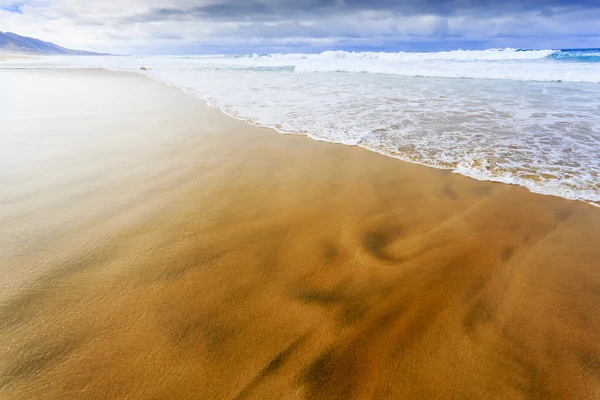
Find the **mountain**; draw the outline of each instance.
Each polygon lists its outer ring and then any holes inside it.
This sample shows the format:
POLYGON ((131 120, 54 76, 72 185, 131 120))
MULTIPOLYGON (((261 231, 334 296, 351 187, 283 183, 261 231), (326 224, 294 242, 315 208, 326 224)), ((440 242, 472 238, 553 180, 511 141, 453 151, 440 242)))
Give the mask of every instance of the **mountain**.
POLYGON ((68 49, 49 42, 45 42, 35 38, 25 37, 9 32, 0 32, 0 51, 8 52, 23 53, 43 55, 98 55, 100 54, 86 51, 68 49))

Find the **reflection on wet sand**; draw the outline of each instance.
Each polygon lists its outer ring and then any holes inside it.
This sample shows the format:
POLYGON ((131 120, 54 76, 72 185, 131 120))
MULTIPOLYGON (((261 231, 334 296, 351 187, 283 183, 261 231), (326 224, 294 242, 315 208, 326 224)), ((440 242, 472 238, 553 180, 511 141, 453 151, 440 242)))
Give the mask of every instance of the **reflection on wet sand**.
MULTIPOLYGON (((39 140, 88 135, 95 138, 78 142, 73 156, 49 158, 48 165, 0 175, 6 182, 0 198, 1 237, 0 274, 0 397, 9 399, 122 398, 289 399, 412 398, 584 399, 600 397, 600 211, 589 205, 531 194, 522 188, 479 182, 446 172, 403 163, 365 150, 281 135, 232 120, 175 89, 164 87, 140 76, 100 72, 1 71, 15 79, 36 79, 56 109, 51 115, 36 116, 32 101, 18 121, 5 116, 6 133, 38 132, 39 140)), ((55 149, 54 154, 73 153, 71 148, 55 149)))

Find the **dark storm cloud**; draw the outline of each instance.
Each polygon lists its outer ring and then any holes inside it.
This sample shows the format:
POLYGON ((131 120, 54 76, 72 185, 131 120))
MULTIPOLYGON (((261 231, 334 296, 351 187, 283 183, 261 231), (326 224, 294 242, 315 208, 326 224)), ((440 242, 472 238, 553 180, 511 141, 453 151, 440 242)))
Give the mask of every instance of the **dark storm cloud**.
POLYGON ((182 8, 158 8, 149 10, 144 13, 133 16, 126 19, 132 21, 156 21, 190 19, 197 19, 219 21, 238 21, 242 20, 273 21, 294 17, 315 15, 312 13, 326 9, 330 12, 333 7, 310 4, 310 7, 300 1, 289 4, 273 3, 267 3, 256 1, 247 1, 241 4, 231 1, 222 1, 218 3, 195 6, 190 6, 182 8))
POLYGON ((231 0, 216 0, 209 3, 180 0, 180 4, 170 8, 152 8, 144 12, 124 18, 121 23, 138 22, 190 21, 241 23, 237 26, 227 26, 225 30, 215 27, 219 34, 245 38, 279 39, 284 38, 335 38, 339 39, 360 38, 393 38, 410 41, 411 37, 453 38, 468 37, 472 39, 479 34, 483 37, 517 37, 523 35, 535 36, 547 34, 556 24, 556 30, 564 35, 566 29, 573 29, 573 35, 600 31, 597 20, 580 15, 582 11, 599 12, 600 0, 585 0, 578 2, 567 0, 504 0, 373 0, 369 1, 349 0, 252 0, 243 2, 231 0), (568 14, 577 14, 570 18, 568 14))
POLYGON ((394 15, 411 16, 421 15, 452 16, 499 16, 536 11, 548 18, 556 14, 591 8, 600 8, 600 0, 575 1, 563 0, 511 0, 507 1, 487 0, 373 0, 369 1, 349 0, 309 0, 287 1, 283 0, 259 1, 244 1, 222 0, 217 3, 177 8, 156 8, 132 17, 133 20, 144 21, 156 21, 187 18, 200 18, 210 20, 233 21, 247 20, 258 21, 270 21, 312 17, 319 18, 365 11, 388 12, 394 15))

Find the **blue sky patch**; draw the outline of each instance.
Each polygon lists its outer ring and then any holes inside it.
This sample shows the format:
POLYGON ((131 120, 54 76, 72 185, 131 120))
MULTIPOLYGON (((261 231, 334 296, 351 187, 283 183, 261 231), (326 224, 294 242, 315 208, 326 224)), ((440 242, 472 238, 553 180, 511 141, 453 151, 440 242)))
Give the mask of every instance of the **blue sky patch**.
POLYGON ((23 14, 22 8, 23 4, 12 4, 12 5, 0 7, 2 10, 17 14, 23 14))

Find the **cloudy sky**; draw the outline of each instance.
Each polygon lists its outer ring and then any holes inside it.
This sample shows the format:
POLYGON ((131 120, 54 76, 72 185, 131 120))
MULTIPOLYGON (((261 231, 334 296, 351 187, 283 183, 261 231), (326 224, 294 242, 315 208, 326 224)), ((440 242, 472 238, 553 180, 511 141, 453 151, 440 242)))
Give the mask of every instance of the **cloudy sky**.
POLYGON ((129 54, 239 53, 264 52, 316 52, 329 49, 426 51, 456 49, 479 49, 495 47, 540 48, 567 48, 600 47, 600 0, 311 0, 0 0, 0 31, 8 31, 49 41, 71 48, 129 54))

